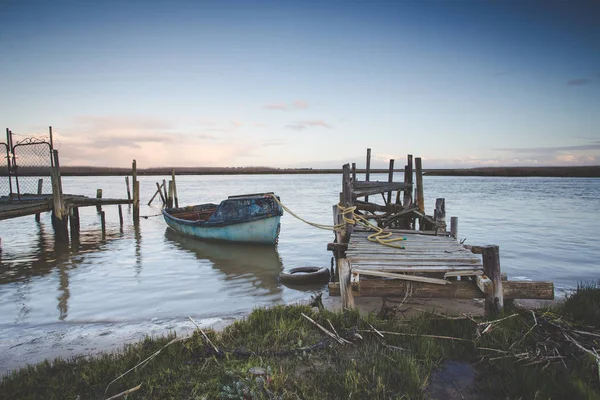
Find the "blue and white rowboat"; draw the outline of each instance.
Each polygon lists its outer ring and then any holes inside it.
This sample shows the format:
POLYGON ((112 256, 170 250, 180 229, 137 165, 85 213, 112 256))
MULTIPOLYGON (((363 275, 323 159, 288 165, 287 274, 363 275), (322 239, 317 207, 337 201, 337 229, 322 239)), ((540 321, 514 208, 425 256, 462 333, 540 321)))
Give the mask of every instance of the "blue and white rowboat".
POLYGON ((267 193, 249 195, 231 196, 217 205, 212 203, 179 208, 167 208, 163 210, 163 215, 167 224, 174 230, 187 235, 203 239, 239 242, 270 244, 276 244, 280 228, 280 218, 283 214, 283 210, 271 193, 267 193))

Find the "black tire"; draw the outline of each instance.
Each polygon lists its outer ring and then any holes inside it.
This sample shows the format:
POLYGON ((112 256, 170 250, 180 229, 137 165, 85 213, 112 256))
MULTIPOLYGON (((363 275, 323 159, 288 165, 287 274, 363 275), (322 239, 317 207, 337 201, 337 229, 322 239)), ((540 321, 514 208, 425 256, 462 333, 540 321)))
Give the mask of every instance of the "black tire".
POLYGON ((279 278, 281 282, 285 284, 296 285, 316 284, 321 283, 326 283, 329 281, 330 273, 328 269, 323 267, 297 267, 285 272, 280 273, 279 278))

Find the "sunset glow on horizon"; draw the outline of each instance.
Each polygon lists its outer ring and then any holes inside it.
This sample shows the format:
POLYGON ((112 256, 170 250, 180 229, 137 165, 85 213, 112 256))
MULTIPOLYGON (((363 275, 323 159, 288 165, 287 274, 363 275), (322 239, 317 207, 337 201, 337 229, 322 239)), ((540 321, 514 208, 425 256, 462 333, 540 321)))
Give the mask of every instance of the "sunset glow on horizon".
POLYGON ((342 1, 143 1, 8 1, 0 7, 0 121, 15 133, 15 141, 31 136, 45 136, 51 124, 62 165, 128 167, 135 158, 140 167, 233 167, 256 166, 304 168, 339 168, 343 163, 363 160, 366 147, 373 148, 374 168, 386 168, 389 158, 405 159, 407 152, 423 158, 424 168, 499 166, 600 165, 600 9, 595 1, 342 1))

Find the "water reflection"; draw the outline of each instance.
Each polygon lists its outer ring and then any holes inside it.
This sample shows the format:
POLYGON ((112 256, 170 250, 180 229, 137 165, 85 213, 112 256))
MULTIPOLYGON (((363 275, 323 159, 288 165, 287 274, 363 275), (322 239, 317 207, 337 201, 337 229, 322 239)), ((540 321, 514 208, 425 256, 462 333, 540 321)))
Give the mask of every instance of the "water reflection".
POLYGON ((193 253, 200 260, 209 260, 214 268, 226 275, 226 280, 243 279, 262 289, 266 289, 271 294, 279 294, 282 289, 277 277, 283 268, 282 262, 275 246, 207 241, 187 237, 167 228, 164 233, 167 242, 182 250, 193 253))

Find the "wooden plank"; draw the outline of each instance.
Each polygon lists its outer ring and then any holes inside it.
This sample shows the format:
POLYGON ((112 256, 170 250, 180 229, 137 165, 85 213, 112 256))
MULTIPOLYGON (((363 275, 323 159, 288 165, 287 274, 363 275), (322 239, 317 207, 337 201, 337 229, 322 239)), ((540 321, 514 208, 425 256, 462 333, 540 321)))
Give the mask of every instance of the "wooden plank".
POLYGON ((384 278, 398 279, 410 281, 421 282, 425 282, 435 284, 439 284, 444 285, 450 282, 443 279, 432 278, 420 276, 399 274, 395 273, 384 272, 358 268, 352 268, 352 274, 361 274, 369 276, 386 277, 384 278))
POLYGON ((368 264, 362 264, 358 263, 354 264, 356 268, 376 270, 386 272, 416 273, 418 272, 425 273, 444 273, 452 271, 470 271, 474 269, 474 265, 456 266, 444 266, 440 265, 436 266, 396 266, 392 265, 368 264))
POLYGON ((473 270, 471 271, 452 271, 445 273, 445 278, 451 277, 462 276, 478 276, 483 274, 483 270, 473 270))
POLYGON ((487 294, 485 295, 491 294, 493 290, 492 285, 493 287, 492 281, 485 275, 480 275, 482 276, 477 276, 475 282, 478 287, 481 291, 481 292, 487 294))
MULTIPOLYGON (((465 281, 452 281, 446 285, 435 285, 424 283, 412 282, 408 282, 400 280, 390 280, 362 279, 358 290, 353 290, 353 295, 363 297, 377 297, 396 296, 403 297, 409 287, 412 289, 411 296, 415 298, 462 298, 467 299, 484 298, 485 294, 480 291, 475 282, 465 281)), ((504 299, 535 299, 550 300, 554 298, 554 287, 552 282, 505 281, 503 288, 504 299)), ((339 283, 332 281, 329 285, 329 292, 330 296, 339 296, 339 283)))
POLYGON ((373 184, 377 184, 368 187, 362 188, 358 188, 355 184, 353 193, 355 197, 369 196, 369 195, 401 190, 404 188, 404 184, 399 182, 385 183, 387 182, 370 182, 373 184))
POLYGON ((481 265, 481 260, 469 258, 453 257, 449 257, 446 255, 432 255, 428 256, 416 255, 412 255, 403 257, 378 255, 362 256, 348 255, 348 258, 351 258, 353 262, 371 262, 369 261, 386 262, 404 264, 408 265, 412 263, 438 263, 443 262, 463 264, 477 264, 481 265))

